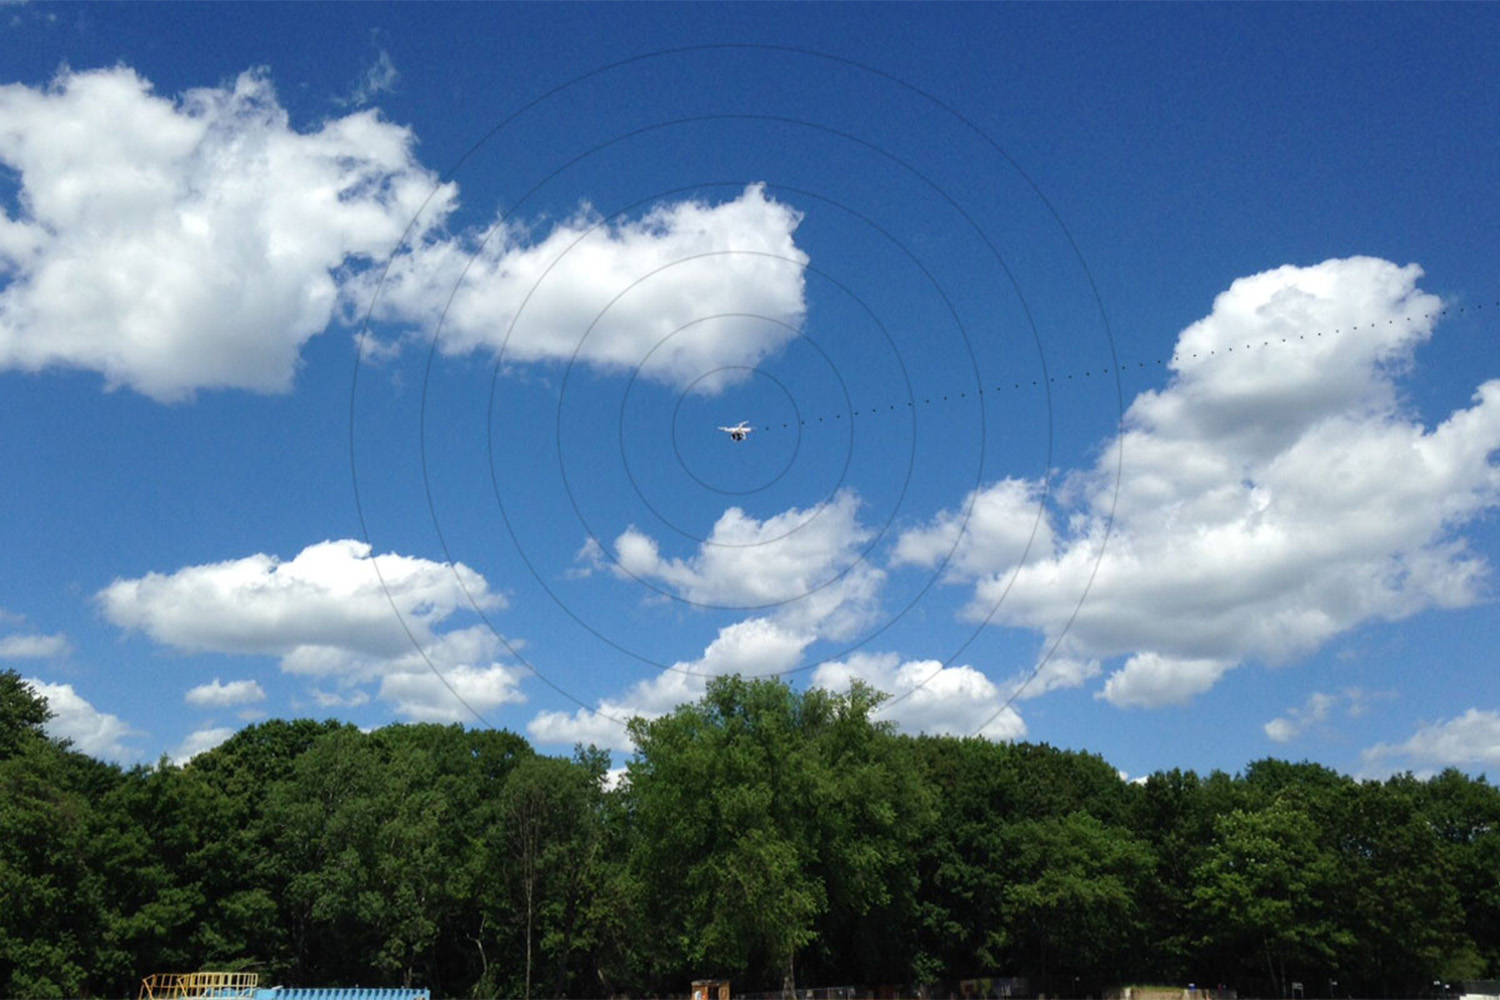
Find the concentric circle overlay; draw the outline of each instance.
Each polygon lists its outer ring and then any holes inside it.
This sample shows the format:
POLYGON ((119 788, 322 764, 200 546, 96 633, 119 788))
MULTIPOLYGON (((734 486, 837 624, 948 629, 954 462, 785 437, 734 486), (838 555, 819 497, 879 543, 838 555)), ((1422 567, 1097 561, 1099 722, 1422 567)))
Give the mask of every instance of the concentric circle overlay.
MULTIPOLYGON (((781 380, 758 367, 726 366, 702 374, 680 393, 673 412, 671 436, 674 454, 685 475, 707 490, 727 496, 745 496, 768 489, 782 479, 793 467, 802 444, 805 420, 794 396, 781 380), (724 412, 727 405, 712 397, 691 404, 696 386, 704 381, 737 369, 774 385, 785 402, 782 415, 788 419, 777 421, 774 414, 764 418, 795 432, 788 445, 785 438, 768 442, 769 446, 780 448, 787 456, 777 473, 748 488, 730 490, 699 477, 682 453, 681 436, 724 433, 724 425, 709 422, 709 413, 724 412), (685 404, 692 417, 685 418, 683 412, 685 404)), ((655 506, 634 474, 625 437, 626 411, 638 376, 664 338, 631 373, 621 400, 620 415, 621 455, 626 474, 636 494, 659 521, 684 537, 706 546, 743 547, 739 545, 699 536, 679 527, 655 506)), ((777 540, 799 530, 827 504, 845 478, 853 456, 853 432, 846 437, 845 459, 836 483, 803 521, 772 540, 777 540)), ((803 333, 798 333, 799 341, 815 349, 838 381, 845 403, 849 404, 849 393, 836 367, 815 340, 803 333)), ((740 418, 728 417, 733 424, 740 418)))
MULTIPOLYGON (((916 408, 911 406, 913 431, 907 467, 898 498, 886 523, 845 567, 821 581, 811 584, 801 593, 755 604, 729 604, 695 600, 660 586, 632 571, 611 554, 591 525, 583 511, 568 475, 563 445, 562 414, 572 376, 584 343, 617 303, 633 291, 664 271, 689 261, 743 255, 793 262, 764 251, 712 251, 687 256, 655 268, 626 286, 595 316, 579 340, 564 375, 558 396, 556 441, 559 468, 568 498, 580 523, 599 552, 612 562, 616 570, 659 595, 677 603, 714 610, 763 611, 782 607, 817 593, 839 582, 867 558, 889 529, 910 485, 915 464, 916 408)), ((845 459, 837 481, 826 496, 808 515, 781 535, 760 539, 748 546, 724 546, 746 548, 769 546, 804 528, 821 514, 843 486, 853 457, 854 430, 852 424, 847 434, 845 459)), ((820 277, 841 290, 862 309, 885 338, 897 360, 910 397, 910 381, 894 340, 884 325, 865 302, 843 283, 809 264, 800 264, 804 270, 820 277)), ((677 665, 658 664, 626 649, 589 626, 563 602, 559 602, 566 612, 595 635, 621 651, 665 669, 680 669, 677 665)), ((847 388, 837 366, 829 360, 829 365, 843 392, 845 413, 853 409, 847 388)), ((651 507, 664 524, 680 532, 673 523, 651 507)), ((505 505, 496 480, 496 498, 504 514, 505 505)), ((492 473, 496 470, 493 447, 490 452, 492 473)), ((532 569, 538 583, 547 588, 546 582, 532 569)), ((496 423, 492 414, 488 423, 491 431, 496 423)), ((798 339, 817 346, 804 335, 798 339)), ((492 378, 492 401, 497 380, 492 378)))
MULTIPOLYGON (((884 71, 844 58, 815 51, 787 46, 744 44, 726 44, 682 47, 641 54, 600 67, 557 86, 531 101, 498 123, 461 156, 444 176, 445 181, 456 173, 466 161, 487 143, 503 133, 505 129, 524 115, 543 106, 549 100, 586 81, 604 74, 619 71, 631 66, 644 64, 650 61, 685 55, 711 53, 715 51, 733 50, 787 54, 821 61, 856 70, 870 77, 881 79, 919 97, 949 118, 959 123, 986 145, 1018 176, 1022 179, 1044 207, 1066 240, 1073 257, 1078 263, 1088 282, 1090 295, 1098 310, 1099 319, 1109 347, 1111 368, 1114 373, 1115 397, 1118 412, 1123 415, 1123 394, 1118 375, 1119 367, 1115 354, 1115 350, 1106 312, 1099 296, 1096 282, 1074 239, 1053 206, 1030 176, 991 138, 966 117, 938 98, 884 71)), ((350 441, 351 475, 355 495, 356 507, 362 533, 365 540, 373 545, 370 535, 368 520, 360 490, 360 482, 357 458, 358 415, 357 404, 358 375, 364 361, 364 351, 375 309, 387 274, 396 256, 408 243, 410 233, 426 207, 425 203, 417 213, 384 267, 380 279, 364 318, 351 388, 350 417, 350 441)), ((1120 482, 1120 468, 1123 463, 1123 452, 1117 448, 1117 461, 1115 475, 1115 483, 1102 541, 1088 583, 1080 595, 1077 606, 1062 631, 1058 634, 1038 662, 1036 668, 1005 705, 994 714, 1004 711, 1025 686, 1041 669, 1056 651, 1076 617, 1092 585, 1093 576, 1102 560, 1104 544, 1108 539, 1113 522, 1115 504, 1117 500, 1120 482)), ((564 690, 509 642, 490 619, 486 609, 479 604, 465 586, 464 581, 460 578, 459 585, 467 596, 474 611, 496 634, 515 660, 528 668, 557 693, 585 709, 597 711, 595 706, 587 704, 571 693, 564 690)), ((387 588, 387 597, 392 609, 415 648, 422 655, 428 666, 439 678, 454 696, 477 720, 486 725, 491 725, 484 717, 463 699, 428 656, 413 632, 387 588)), ((1052 403, 1046 375, 1046 364, 1045 353, 1035 327, 1035 323, 1031 321, 1032 333, 1037 345, 1039 362, 1043 373, 1042 387, 1046 393, 1049 419, 1048 446, 1048 471, 1043 480, 1043 495, 1039 502, 1037 524, 1033 529, 1032 538, 1036 536, 1035 527, 1040 525, 1044 513, 1043 506, 1051 486, 1050 459, 1052 445, 1050 420, 1052 403)), ((997 611, 1004 598, 1003 591, 995 605, 977 626, 974 632, 944 661, 944 665, 951 663, 970 645, 997 611)), ((455 567, 455 577, 457 562, 449 551, 433 501, 430 484, 426 484, 429 507, 445 555, 450 565, 455 567)), ((959 211, 984 241, 1001 267, 1008 274, 1003 257, 993 243, 973 221, 953 200, 944 195, 954 208, 959 211)), ((422 419, 422 429, 425 442, 425 428, 426 414, 425 399, 427 388, 427 380, 430 376, 432 356, 436 349, 437 339, 435 334, 433 341, 433 351, 429 353, 428 368, 423 387, 424 399, 422 419)), ((387 582, 380 573, 378 562, 371 560, 384 588, 387 582)), ((963 516, 966 521, 972 510, 972 497, 964 509, 963 516)), ((866 642, 890 625, 889 621, 885 626, 868 636, 866 642)), ((515 539, 515 530, 506 517, 507 528, 515 539)), ((509 209, 508 216, 513 215, 519 207, 519 202, 509 209)), ((426 478, 426 457, 423 453, 423 473, 426 478)), ((536 576, 536 568, 532 567, 528 558, 527 565, 536 576)), ((618 644, 609 641, 606 637, 599 636, 617 648, 618 644)), ((990 720, 986 721, 978 730, 983 730, 990 720)), ((605 713, 599 713, 601 717, 612 718, 605 713)), ((953 556, 951 550, 944 562, 953 556)), ((637 654, 631 653, 636 659, 643 659, 637 654)), ((1014 579, 1013 574, 1005 590, 1014 579)), ((550 595, 552 591, 543 584, 550 595)), ((920 593, 913 603, 921 598, 920 593)), ((557 600, 557 595, 552 594, 553 599, 557 600)), ((1028 319, 1031 312, 1027 309, 1028 319)), ((623 720, 614 720, 623 724, 623 720)), ((1018 287, 1015 292, 1020 295, 1018 287)), ((1024 566, 1024 555, 1021 561, 1024 566)))
MULTIPOLYGON (((744 497, 765 491, 783 479, 793 466, 802 443, 801 412, 792 393, 780 379, 758 367, 732 364, 712 369, 701 375, 680 392, 672 413, 671 436, 674 455, 683 473, 705 490, 727 497, 744 497), (721 433, 733 435, 737 432, 722 425, 710 425, 714 405, 694 395, 694 390, 705 380, 727 378, 767 382, 779 392, 781 402, 772 405, 789 419, 780 423, 797 429, 789 447, 782 445, 785 458, 773 475, 749 482, 727 483, 722 468, 700 472, 682 452, 682 437, 684 433, 701 435, 711 427, 721 433)), ((632 485, 639 486, 629 468, 628 451, 621 450, 632 485)), ((731 465, 728 472, 732 475, 744 467, 731 465)), ((743 419, 731 423, 732 428, 747 422, 743 419)), ((723 412, 723 404, 716 409, 723 412)), ((769 419, 776 420, 774 413, 769 419)))

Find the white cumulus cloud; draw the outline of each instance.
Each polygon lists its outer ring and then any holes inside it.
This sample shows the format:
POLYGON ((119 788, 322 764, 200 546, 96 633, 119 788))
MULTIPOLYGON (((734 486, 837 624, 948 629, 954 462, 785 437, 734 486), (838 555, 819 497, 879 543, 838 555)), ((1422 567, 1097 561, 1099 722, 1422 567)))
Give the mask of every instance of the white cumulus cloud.
POLYGON ((1363 751, 1363 757, 1367 766, 1390 766, 1397 761, 1406 767, 1427 771, 1448 767, 1500 768, 1500 712, 1470 708, 1462 716, 1421 726, 1412 737, 1400 744, 1378 744, 1363 751))
POLYGON ((366 274, 354 288, 360 304, 373 301, 378 319, 415 323, 448 355, 484 350, 514 361, 579 361, 605 370, 636 371, 649 378, 710 393, 745 373, 726 366, 752 366, 797 335, 805 313, 804 272, 809 258, 793 241, 801 214, 771 198, 759 184, 746 188, 737 198, 715 204, 695 199, 657 205, 640 218, 606 220, 587 207, 534 242, 527 227, 500 221, 486 239, 472 233, 444 240, 429 240, 396 259, 387 275, 366 274))
POLYGON ((54 716, 44 727, 49 737, 70 740, 74 749, 97 758, 119 761, 130 761, 140 757, 142 751, 126 741, 145 734, 131 727, 117 716, 100 711, 75 691, 71 684, 52 684, 28 677, 24 682, 46 700, 54 716))
POLYGON ((553 743, 588 742, 621 749, 629 748, 623 722, 634 716, 654 718, 701 697, 709 677, 736 673, 748 676, 778 675, 797 667, 809 646, 822 639, 847 639, 869 622, 886 573, 860 554, 872 534, 858 519, 861 500, 847 489, 822 506, 806 510, 793 508, 761 521, 736 507, 726 510, 697 549, 686 557, 663 557, 658 542, 632 526, 615 539, 613 561, 592 541, 581 548, 577 559, 587 569, 606 567, 618 578, 649 581, 693 603, 717 608, 758 609, 760 613, 722 628, 697 661, 684 661, 632 685, 624 694, 598 699, 592 708, 540 712, 527 727, 533 739, 553 743))
MULTIPOLYGON (((0 215, 0 367, 34 371, 56 366, 98 371, 110 387, 127 386, 159 400, 179 400, 202 388, 228 387, 278 393, 290 389, 303 343, 326 327, 335 310, 346 265, 388 255, 437 184, 437 177, 414 159, 412 133, 367 110, 325 122, 315 131, 294 130, 265 71, 245 72, 232 85, 191 89, 176 99, 159 95, 130 67, 64 73, 46 87, 0 86, 0 162, 19 177, 19 216, 0 215)), ((440 187, 424 218, 439 222, 456 203, 456 187, 440 187)))
POLYGON ((1295 738, 1300 733, 1301 729, 1297 721, 1287 717, 1278 717, 1266 723, 1263 728, 1268 738, 1278 743, 1285 743, 1295 738))
MULTIPOLYGON (((17 213, 0 210, 0 370, 82 369, 101 373, 109 388, 128 387, 161 401, 182 400, 205 388, 289 392, 306 342, 336 320, 359 323, 373 303, 376 317, 437 340, 444 353, 501 350, 513 361, 567 361, 634 371, 683 386, 725 365, 751 365, 797 335, 803 317, 806 256, 792 238, 801 216, 754 184, 729 201, 690 199, 650 207, 639 218, 603 219, 587 206, 536 236, 524 220, 450 233, 459 191, 417 160, 413 130, 384 120, 377 109, 359 110, 300 131, 288 118, 266 70, 245 71, 233 83, 161 96, 134 69, 63 70, 47 87, 0 86, 0 166, 18 178, 17 213)), ((358 87, 356 104, 391 88, 397 73, 384 52, 358 87)), ((366 338, 367 357, 389 356, 397 344, 366 338)), ((726 370, 696 383, 712 392, 733 375, 726 370)))
MULTIPOLYGON (((1034 492, 1009 483, 989 488, 1013 522, 1012 531, 987 538, 981 524, 961 537, 949 577, 973 582, 969 617, 1040 631, 1062 661, 1091 662, 1127 656, 1103 687, 1102 697, 1122 706, 1180 705, 1246 659, 1283 663, 1362 623, 1471 604, 1481 596, 1489 566, 1463 542, 1463 526, 1500 504, 1500 380, 1478 385, 1472 404, 1429 428, 1403 403, 1399 381, 1436 324, 1441 302, 1418 288, 1419 267, 1356 257, 1305 267, 1283 267, 1237 281, 1216 299, 1211 314, 1182 331, 1166 388, 1139 394, 1126 413, 1123 433, 1100 449, 1097 466, 1072 474, 1048 505, 1047 524, 1025 562, 1016 563, 1016 540, 1035 513, 1025 502, 1034 492), (1120 448, 1124 464, 1111 526, 1120 448)), ((951 512, 908 534, 897 544, 897 558, 926 565, 955 534, 951 512)))
POLYGON ((903 532, 897 540, 892 559, 893 566, 912 564, 932 569, 945 562, 948 579, 971 579, 1006 572, 1028 559, 1053 552, 1053 535, 1038 483, 1014 479, 1005 479, 970 493, 958 510, 940 512, 929 524, 903 532))
POLYGON ((1327 722, 1331 715, 1342 706, 1343 714, 1351 718, 1358 717, 1365 712, 1372 695, 1363 689, 1351 687, 1337 693, 1312 692, 1303 705, 1289 708, 1285 715, 1276 717, 1265 724, 1264 731, 1273 742, 1286 743, 1327 722))
POLYGON ((1125 664, 1108 678, 1099 696, 1120 707, 1155 707, 1187 704, 1195 696, 1211 688, 1234 663, 1223 659, 1170 657, 1153 652, 1143 652, 1130 657, 1125 664))
POLYGON ((255 680, 232 681, 225 685, 216 677, 212 682, 194 687, 187 692, 184 699, 187 704, 197 707, 230 707, 264 701, 267 695, 255 680))
POLYGON ((946 666, 936 660, 903 662, 895 653, 871 654, 857 653, 842 661, 821 664, 813 673, 813 685, 840 693, 848 691, 853 681, 859 680, 893 697, 876 711, 875 718, 894 721, 903 731, 964 736, 977 735, 996 740, 1016 740, 1026 736, 1025 722, 1011 704, 1009 692, 969 665, 946 666))
POLYGON ((506 704, 526 701, 519 689, 521 670, 497 663, 482 667, 460 663, 438 672, 429 669, 388 673, 381 679, 379 697, 391 705, 400 716, 419 722, 464 722, 472 720, 472 712, 485 713, 506 704))
MULTIPOLYGON (((687 558, 662 556, 658 542, 632 526, 615 540, 615 574, 659 583, 689 602, 720 608, 760 610, 792 630, 816 632, 821 637, 846 638, 865 624, 874 610, 884 572, 861 554, 873 533, 858 520, 861 501, 854 491, 845 489, 821 507, 805 510, 794 508, 760 521, 736 506, 724 511, 703 543, 687 558)), ((600 561, 604 556, 586 545, 581 557, 600 561)))
POLYGON ((46 659, 66 656, 71 650, 71 645, 62 633, 52 635, 36 634, 21 634, 0 636, 0 659, 46 659))
POLYGON ((752 618, 724 627, 699 660, 678 663, 652 677, 636 683, 621 697, 599 699, 594 709, 580 708, 574 711, 542 711, 528 725, 527 732, 539 742, 569 744, 580 742, 624 750, 632 748, 623 724, 633 717, 656 718, 703 696, 710 676, 738 674, 750 677, 782 673, 797 666, 813 635, 791 631, 766 618, 752 618))
POLYGON ((183 765, 196 756, 214 748, 228 740, 237 731, 231 727, 206 727, 190 733, 181 744, 167 755, 174 764, 183 765))
POLYGON ((370 695, 366 691, 352 688, 341 691, 327 691, 315 688, 309 691, 309 695, 313 700, 314 704, 321 708, 354 707, 368 703, 370 695))
MULTIPOLYGON (((498 702, 494 697, 502 678, 514 679, 509 669, 495 662, 501 655, 502 640, 484 625, 442 629, 453 615, 474 607, 485 610, 504 607, 504 597, 492 591, 483 576, 466 566, 394 554, 372 556, 368 544, 350 539, 313 544, 288 561, 265 554, 114 581, 96 597, 108 620, 123 628, 142 631, 158 643, 183 651, 277 656, 285 672, 335 680, 347 687, 382 679, 381 695, 402 711, 430 719, 437 708, 424 681, 398 680, 385 687, 391 676, 443 672, 463 700, 465 690, 473 693, 479 704, 492 706, 519 697, 513 690, 498 702)), ((443 688, 455 711, 467 713, 461 701, 443 688)))

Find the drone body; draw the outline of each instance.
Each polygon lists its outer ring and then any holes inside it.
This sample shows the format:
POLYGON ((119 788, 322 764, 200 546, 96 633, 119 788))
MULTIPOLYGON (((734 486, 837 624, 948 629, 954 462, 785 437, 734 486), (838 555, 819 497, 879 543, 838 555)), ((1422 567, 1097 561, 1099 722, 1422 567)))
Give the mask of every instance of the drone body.
POLYGON ((745 441, 753 429, 746 421, 742 421, 732 427, 719 427, 718 429, 727 433, 732 441, 739 442, 745 441))

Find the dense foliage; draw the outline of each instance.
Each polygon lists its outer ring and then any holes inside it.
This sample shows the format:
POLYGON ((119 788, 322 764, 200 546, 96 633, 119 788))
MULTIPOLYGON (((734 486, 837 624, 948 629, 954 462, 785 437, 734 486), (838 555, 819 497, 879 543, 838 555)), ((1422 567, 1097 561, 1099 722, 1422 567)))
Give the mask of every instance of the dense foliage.
POLYGON ((684 992, 691 978, 729 977, 738 991, 840 983, 903 989, 989 976, 1025 976, 1036 993, 1086 995, 1129 982, 1228 984, 1245 995, 1286 996, 1297 981, 1308 995, 1409 996, 1430 993, 1433 982, 1500 976, 1500 790, 1457 772, 1362 783, 1315 765, 1261 760, 1238 776, 1172 771, 1129 785, 1099 757, 1034 745, 898 735, 870 718, 880 696, 858 686, 848 695, 795 691, 776 681, 715 680, 702 701, 631 729, 637 747, 624 780, 609 788, 606 754, 581 748, 571 760, 539 756, 516 734, 403 724, 366 734, 338 722, 272 721, 250 727, 187 764, 123 769, 87 758, 44 734, 47 705, 11 671, 0 676, 0 996, 127 996, 146 972, 244 968, 286 985, 427 985, 439 996, 587 996, 684 992))

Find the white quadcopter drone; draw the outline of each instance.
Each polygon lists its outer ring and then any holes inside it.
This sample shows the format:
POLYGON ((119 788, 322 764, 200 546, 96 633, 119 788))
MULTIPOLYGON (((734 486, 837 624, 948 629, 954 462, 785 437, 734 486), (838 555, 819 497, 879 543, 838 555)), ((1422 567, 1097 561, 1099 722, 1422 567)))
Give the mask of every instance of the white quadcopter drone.
POLYGON ((718 427, 719 430, 727 433, 732 441, 739 442, 746 440, 753 429, 746 421, 742 421, 738 424, 731 427, 718 427))

